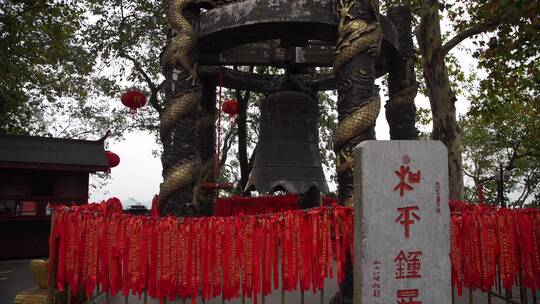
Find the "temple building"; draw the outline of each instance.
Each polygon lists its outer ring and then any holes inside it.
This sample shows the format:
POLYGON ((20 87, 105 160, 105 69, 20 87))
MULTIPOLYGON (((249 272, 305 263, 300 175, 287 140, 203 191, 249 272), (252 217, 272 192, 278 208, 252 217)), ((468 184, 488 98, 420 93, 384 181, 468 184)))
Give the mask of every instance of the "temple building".
POLYGON ((73 204, 82 204, 88 202, 89 174, 100 171, 105 171, 109 169, 105 153, 103 139, 96 141, 51 138, 27 136, 0 135, 0 237, 6 245, 0 252, 0 259, 18 259, 48 256, 48 237, 50 230, 50 210, 47 206, 52 203, 73 204))

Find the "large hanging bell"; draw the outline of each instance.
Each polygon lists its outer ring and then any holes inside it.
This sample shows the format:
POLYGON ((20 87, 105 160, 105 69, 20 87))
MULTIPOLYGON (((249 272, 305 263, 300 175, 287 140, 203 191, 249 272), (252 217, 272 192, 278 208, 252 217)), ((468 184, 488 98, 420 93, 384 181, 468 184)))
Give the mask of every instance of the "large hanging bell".
POLYGON ((246 191, 256 190, 260 193, 268 194, 278 190, 285 190, 291 193, 304 194, 314 187, 321 192, 325 193, 329 192, 320 159, 318 144, 319 140, 317 119, 318 113, 317 103, 307 94, 295 91, 286 90, 273 93, 262 102, 261 109, 259 138, 253 167, 246 187, 246 191))

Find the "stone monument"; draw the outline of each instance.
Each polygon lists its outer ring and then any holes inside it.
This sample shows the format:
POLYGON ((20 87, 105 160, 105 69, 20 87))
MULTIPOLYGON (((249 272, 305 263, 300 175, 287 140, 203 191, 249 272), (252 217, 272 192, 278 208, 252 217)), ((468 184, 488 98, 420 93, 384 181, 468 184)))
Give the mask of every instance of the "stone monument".
POLYGON ((392 303, 405 304, 451 304, 451 272, 449 256, 450 250, 450 232, 449 223, 447 155, 445 146, 441 142, 431 141, 364 141, 355 148, 354 174, 360 178, 355 179, 355 225, 354 304, 388 304, 392 303))

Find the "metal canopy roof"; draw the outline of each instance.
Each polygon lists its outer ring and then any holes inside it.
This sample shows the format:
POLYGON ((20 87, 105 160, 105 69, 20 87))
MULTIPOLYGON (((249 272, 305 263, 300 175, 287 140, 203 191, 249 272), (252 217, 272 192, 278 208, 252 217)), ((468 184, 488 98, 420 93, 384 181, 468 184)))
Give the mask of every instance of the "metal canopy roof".
POLYGON ((92 172, 95 171, 104 171, 109 168, 104 149, 103 140, 94 141, 67 139, 63 139, 47 137, 21 136, 0 134, 0 168, 19 168, 38 169, 59 170, 82 171, 92 172))

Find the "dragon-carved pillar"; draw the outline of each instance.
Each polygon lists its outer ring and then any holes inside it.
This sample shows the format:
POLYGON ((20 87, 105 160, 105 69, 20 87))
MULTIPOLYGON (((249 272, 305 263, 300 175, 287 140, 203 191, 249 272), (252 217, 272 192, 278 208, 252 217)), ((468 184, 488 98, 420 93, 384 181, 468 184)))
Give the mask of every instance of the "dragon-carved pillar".
POLYGON ((334 148, 337 157, 338 193, 340 202, 346 204, 350 202, 353 195, 353 182, 352 151, 357 144, 364 140, 375 139, 374 127, 380 108, 380 101, 377 88, 374 83, 375 79, 375 62, 379 53, 382 35, 378 20, 378 2, 373 0, 341 0, 339 9, 340 17, 338 28, 338 34, 337 49, 333 64, 334 72, 339 82, 338 95, 338 125, 334 137, 334 148))
POLYGON ((390 99, 386 102, 386 116, 390 129, 390 138, 393 140, 412 140, 418 138, 418 131, 415 126, 416 114, 416 108, 414 102, 417 92, 417 85, 414 65, 416 60, 414 43, 412 33, 412 14, 409 8, 400 6, 388 8, 388 16, 395 26, 398 32, 400 57, 392 58, 393 62, 393 67, 389 72, 388 86, 390 99))
POLYGON ((199 118, 197 124, 197 146, 201 162, 201 167, 197 181, 197 185, 194 192, 195 196, 194 198, 199 204, 198 215, 210 216, 214 214, 213 210, 216 191, 211 188, 200 188, 200 185, 204 183, 208 184, 216 182, 216 173, 215 144, 215 124, 216 102, 216 84, 215 79, 202 79, 202 96, 199 111, 199 118))
MULTIPOLYGON (((337 157, 338 193, 340 203, 347 205, 352 202, 353 192, 353 170, 352 153, 355 146, 365 140, 375 139, 375 123, 380 110, 380 98, 374 82, 376 77, 375 66, 376 59, 379 54, 382 37, 382 32, 378 21, 379 15, 377 0, 341 0, 339 10, 340 16, 338 31, 337 49, 333 64, 334 72, 339 82, 338 93, 338 125, 334 137, 334 148, 337 157)), ((332 303, 353 303, 353 271, 349 256, 344 280, 339 294, 333 299, 332 303)))
POLYGON ((201 160, 198 149, 197 130, 202 93, 202 88, 196 70, 197 54, 196 49, 197 35, 190 21, 197 12, 186 9, 192 0, 168 0, 166 4, 166 17, 172 31, 171 36, 161 56, 161 64, 164 73, 171 86, 163 110, 160 114, 160 137, 164 148, 162 159, 164 180, 160 186, 159 207, 162 215, 174 214, 180 216, 200 214, 199 208, 198 195, 194 195, 200 174, 201 160))

